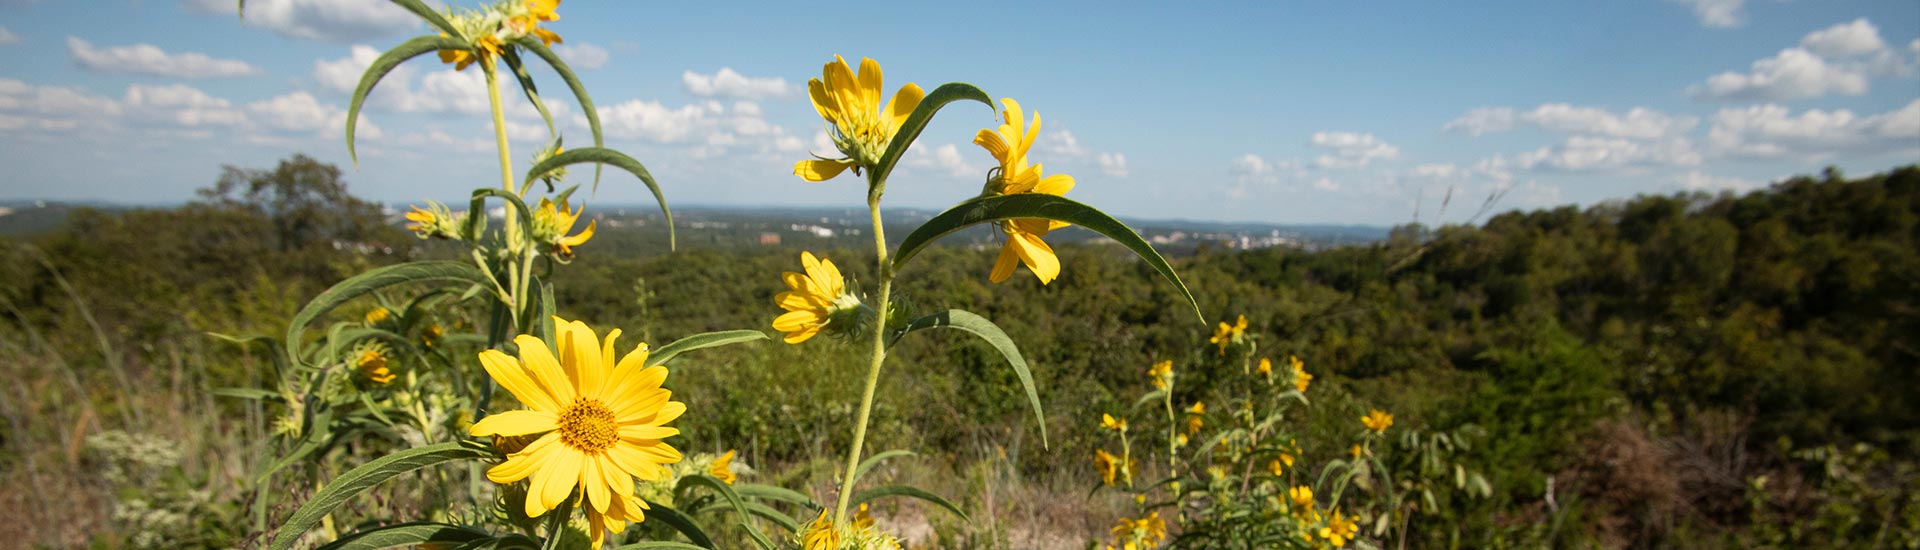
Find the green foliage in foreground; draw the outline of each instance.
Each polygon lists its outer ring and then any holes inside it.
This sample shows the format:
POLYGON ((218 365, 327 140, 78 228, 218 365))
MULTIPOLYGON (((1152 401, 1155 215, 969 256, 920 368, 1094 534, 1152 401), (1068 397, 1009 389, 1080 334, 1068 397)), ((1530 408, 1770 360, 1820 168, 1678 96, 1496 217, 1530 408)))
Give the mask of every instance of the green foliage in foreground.
MULTIPOLYGON (((1246 313, 1267 357, 1299 356, 1314 375, 1316 410, 1347 411, 1307 417, 1302 455, 1321 460, 1339 456, 1364 403, 1389 408, 1406 428, 1480 434, 1456 459, 1489 476, 1495 498, 1438 503, 1447 513, 1414 523, 1414 546, 1667 545, 1911 546, 1920 543, 1920 429, 1920 354, 1912 342, 1920 323, 1920 168, 1863 178, 1797 178, 1745 196, 1679 195, 1502 215, 1477 228, 1400 228, 1390 242, 1318 252, 1207 249, 1173 263, 1213 321, 1246 313)), ((74 388, 86 407, 74 407, 69 394, 5 402, 10 424, 1 461, 10 466, 56 455, 84 409, 97 423, 141 432, 168 422, 123 390, 130 380, 201 388, 260 387, 272 364, 263 356, 208 339, 203 333, 272 334, 302 302, 347 273, 442 252, 415 246, 343 192, 247 185, 242 176, 213 199, 176 210, 76 214, 62 231, 0 248, 0 360, 16 366, 5 373, 74 388)), ((1065 271, 1052 285, 986 283, 990 253, 937 246, 919 254, 904 303, 953 305, 992 318, 1020 346, 1039 390, 1052 451, 1041 450, 1023 382, 992 347, 957 331, 930 331, 892 350, 898 366, 877 406, 872 447, 918 449, 924 461, 965 465, 997 451, 985 441, 1003 441, 1018 470, 1082 494, 1091 481, 1099 410, 1121 410, 1145 390, 1147 365, 1172 359, 1183 374, 1176 402, 1214 401, 1238 366, 1213 355, 1188 306, 1127 251, 1093 245, 1060 247, 1065 271)), ((861 345, 792 346, 768 341, 689 355, 673 384, 700 420, 686 423, 686 439, 735 447, 767 472, 831 455, 847 434, 814 428, 846 424, 853 411, 817 405, 851 402, 861 345)), ((557 302, 597 326, 618 326, 657 345, 691 334, 766 324, 778 311, 770 302, 793 251, 632 251, 599 248, 613 238, 583 246, 573 267, 556 275, 557 302)), ((226 491, 205 465, 151 478, 149 491, 215 487, 197 506, 243 526, 248 491, 226 491)), ((243 441, 257 405, 227 399, 186 408, 195 424, 222 417, 217 441, 243 441)), ((354 518, 403 517, 410 496, 349 505, 354 518)), ((209 545, 237 544, 246 534, 200 522, 181 527, 209 545)), ((870 281, 872 260, 853 251, 828 251, 853 277, 870 281)))

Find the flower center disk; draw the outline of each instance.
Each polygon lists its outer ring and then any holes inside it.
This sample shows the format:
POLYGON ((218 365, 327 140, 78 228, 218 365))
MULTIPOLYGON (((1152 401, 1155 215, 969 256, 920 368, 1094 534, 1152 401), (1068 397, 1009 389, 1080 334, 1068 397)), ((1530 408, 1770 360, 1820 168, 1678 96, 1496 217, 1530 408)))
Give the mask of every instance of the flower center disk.
POLYGON ((562 413, 559 423, 559 430, 562 442, 570 447, 589 453, 602 452, 610 448, 619 440, 618 427, 614 414, 607 406, 597 399, 581 399, 576 401, 562 413))

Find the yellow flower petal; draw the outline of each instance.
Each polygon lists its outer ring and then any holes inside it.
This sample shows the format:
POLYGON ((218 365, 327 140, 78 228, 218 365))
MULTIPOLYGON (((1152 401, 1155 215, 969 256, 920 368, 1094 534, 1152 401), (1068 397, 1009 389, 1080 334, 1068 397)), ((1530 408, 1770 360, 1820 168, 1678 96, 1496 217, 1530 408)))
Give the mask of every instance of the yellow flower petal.
POLYGON ((522 403, 535 410, 558 412, 560 408, 559 404, 531 378, 530 374, 517 360, 497 350, 486 350, 478 355, 483 367, 496 382, 511 393, 522 403))
POLYGON ((858 77, 860 100, 860 105, 870 105, 875 106, 879 105, 882 91, 882 72, 878 62, 870 58, 862 58, 858 77))
POLYGON ((558 417, 554 413, 530 410, 516 410, 490 414, 472 426, 469 431, 472 436, 515 436, 547 432, 557 428, 558 417))
POLYGON ((899 130, 924 98, 925 93, 917 84, 908 83, 899 90, 889 102, 884 112, 887 118, 886 123, 891 135, 897 135, 899 130))
POLYGON ((816 159, 797 162, 793 173, 808 181, 819 182, 834 178, 847 169, 851 164, 833 160, 816 159))

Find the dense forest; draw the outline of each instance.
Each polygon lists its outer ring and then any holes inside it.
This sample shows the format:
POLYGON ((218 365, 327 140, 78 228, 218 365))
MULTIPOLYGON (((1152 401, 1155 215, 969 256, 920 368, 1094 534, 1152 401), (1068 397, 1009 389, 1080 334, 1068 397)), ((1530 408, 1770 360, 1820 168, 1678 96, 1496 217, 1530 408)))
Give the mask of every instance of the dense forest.
MULTIPOLYGON (((1418 547, 1702 547, 1787 546, 1920 547, 1920 288, 1920 167, 1851 179, 1831 169, 1742 195, 1679 194, 1496 215, 1480 226, 1398 227, 1386 241, 1317 251, 1204 247, 1173 262, 1213 322, 1245 316, 1266 357, 1300 357, 1316 383, 1316 411, 1300 443, 1306 456, 1338 456, 1362 403, 1390 409, 1403 425, 1464 434, 1476 442, 1458 459, 1490 478, 1492 497, 1448 497, 1418 521, 1418 547)), ((158 519, 121 512, 130 493, 155 509, 175 497, 206 545, 237 544, 242 492, 226 487, 262 449, 252 442, 272 420, 257 404, 210 396, 214 388, 262 388, 264 360, 210 334, 276 334, 304 301, 344 276, 375 265, 454 254, 453 249, 413 239, 374 205, 352 197, 334 168, 299 156, 272 170, 230 169, 193 204, 175 209, 75 212, 55 232, 0 241, 0 371, 16 383, 4 393, 0 475, 9 489, 0 510, 28 519, 0 535, 52 546, 101 543, 158 519), (129 461, 99 434, 149 434, 181 443, 158 475, 94 477, 74 472, 129 461), (35 494, 79 494, 69 502, 44 505, 35 494)), ((955 245, 926 252, 902 301, 953 304, 998 320, 1034 366, 1051 441, 1041 446, 1018 381, 989 347, 956 335, 902 344, 875 421, 877 447, 919 450, 924 477, 944 480, 976 513, 970 526, 938 525, 940 546, 1005 547, 995 513, 1072 514, 994 502, 1011 479, 1060 509, 1085 504, 1101 412, 1125 409, 1148 383, 1147 366, 1168 359, 1183 371, 1180 402, 1214 398, 1213 378, 1237 370, 1206 344, 1210 332, 1152 271, 1124 250, 1092 242, 1060 246, 1063 274, 1051 284, 986 282, 993 251, 955 245), (985 476, 978 466, 1005 456, 1006 472, 985 476)), ((795 263, 796 247, 664 249, 657 227, 602 232, 555 278, 562 313, 659 343, 703 331, 769 327, 782 272, 795 263)), ((859 345, 796 347, 773 341, 706 352, 671 383, 692 412, 681 437, 731 447, 777 482, 784 473, 827 468, 847 433, 812 428, 845 423, 858 376, 859 345)), ((871 251, 825 248, 854 280, 871 277, 871 251)))

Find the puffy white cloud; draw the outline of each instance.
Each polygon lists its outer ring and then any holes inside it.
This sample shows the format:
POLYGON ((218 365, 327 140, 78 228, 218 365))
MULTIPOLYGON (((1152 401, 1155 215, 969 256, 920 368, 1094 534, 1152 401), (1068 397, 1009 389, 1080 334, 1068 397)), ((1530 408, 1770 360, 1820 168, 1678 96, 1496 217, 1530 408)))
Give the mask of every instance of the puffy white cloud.
MULTIPOLYGON (((316 83, 324 89, 342 93, 350 93, 356 88, 366 69, 378 58, 380 51, 368 45, 359 44, 351 47, 349 57, 331 60, 323 59, 315 61, 313 76, 316 83)), ((403 82, 409 79, 413 68, 402 64, 384 78, 390 86, 396 81, 403 82)))
POLYGON ((1744 0, 1671 0, 1677 3, 1691 7, 1701 24, 1708 27, 1723 28, 1737 27, 1744 24, 1745 18, 1743 11, 1744 0))
POLYGON ((1103 174, 1113 177, 1126 177, 1130 175, 1130 171, 1127 164, 1127 160, 1125 154, 1113 153, 1102 153, 1097 156, 1097 161, 1100 169, 1103 174))
POLYGON ((647 140, 663 143, 684 142, 707 122, 708 111, 701 105, 686 105, 676 108, 669 108, 658 102, 635 99, 599 108, 599 114, 604 132, 610 137, 647 140))
POLYGON ((1573 136, 1560 145, 1545 147, 1515 156, 1514 164, 1524 169, 1547 169, 1567 171, 1607 171, 1650 166, 1673 165, 1699 165, 1703 156, 1693 148, 1690 142, 1683 139, 1649 142, 1612 137, 1573 136))
POLYGON ((56 86, 37 86, 13 79, 0 78, 0 129, 13 130, 61 131, 74 129, 82 126, 97 127, 122 113, 122 108, 117 101, 92 94, 80 88, 56 86))
POLYGON ((758 78, 748 77, 724 66, 717 73, 709 75, 687 71, 683 73, 682 82, 687 91, 697 96, 708 97, 714 96, 753 99, 772 98, 786 96, 794 89, 785 79, 776 77, 758 78))
POLYGON ((1256 154, 1248 153, 1233 160, 1231 166, 1231 172, 1244 181, 1269 177, 1275 172, 1275 166, 1256 154))
POLYGON ((902 162, 904 166, 937 170, 956 178, 979 177, 983 179, 988 170, 987 166, 970 164, 961 154, 958 146, 951 143, 934 146, 931 151, 917 142, 911 147, 902 162))
POLYGON ((1846 109, 1827 111, 1812 109, 1796 115, 1782 105, 1768 104, 1735 109, 1723 109, 1714 115, 1706 142, 1712 150, 1726 154, 1760 157, 1791 157, 1817 159, 1839 154, 1877 154, 1890 152, 1920 156, 1920 100, 1914 100, 1900 109, 1876 115, 1859 116, 1846 109))
POLYGON ((1881 38, 1876 27, 1863 17, 1852 22, 1840 24, 1808 34, 1801 40, 1800 45, 1813 53, 1829 58, 1860 55, 1874 53, 1886 48, 1886 44, 1881 38))
POLYGON ((1909 46, 1913 56, 1909 59, 1888 46, 1870 21, 1861 18, 1850 22, 1834 25, 1805 35, 1797 46, 1784 49, 1773 56, 1754 61, 1747 72, 1728 71, 1711 76, 1703 83, 1688 87, 1687 92, 1698 98, 1725 100, 1781 100, 1824 96, 1829 94, 1860 95, 1868 92, 1870 76, 1907 75, 1915 71, 1915 63, 1920 63, 1920 47, 1909 46))
POLYGON ((1053 157, 1070 158, 1083 157, 1091 154, 1091 151, 1082 145, 1074 134, 1066 130, 1057 130, 1044 133, 1038 140, 1037 145, 1043 153, 1053 157))
POLYGON ((1375 160, 1390 160, 1398 157, 1400 149, 1386 143, 1370 133, 1338 132, 1317 132, 1311 136, 1310 144, 1316 148, 1329 149, 1330 153, 1318 156, 1315 161, 1315 165, 1322 168, 1358 168, 1365 167, 1375 160))
POLYGON ((20 37, 5 27, 0 27, 0 45, 8 45, 17 43, 21 41, 20 37))
MULTIPOLYGON (((352 42, 393 36, 418 28, 419 19, 404 9, 385 0, 251 0, 246 3, 244 21, 247 25, 269 29, 284 36, 306 39, 336 42, 352 42)), ((187 5, 196 11, 216 16, 234 17, 236 5, 232 0, 187 0, 187 5)))
POLYGON ((218 59, 199 53, 170 54, 158 47, 148 44, 137 44, 129 46, 98 48, 80 38, 69 36, 67 42, 69 52, 74 61, 85 68, 99 72, 129 74, 141 74, 185 78, 231 77, 258 74, 260 69, 243 61, 218 59))
MULTIPOLYGON (((313 133, 328 137, 341 135, 344 131, 345 117, 344 109, 329 103, 322 103, 306 91, 297 91, 250 103, 246 107, 253 119, 268 129, 294 133, 313 133)), ((357 122, 356 139, 379 139, 383 132, 364 116, 357 122)))
POLYGON ((212 96, 198 89, 185 85, 175 84, 166 86, 153 86, 137 85, 129 87, 124 96, 123 103, 129 112, 139 113, 146 117, 185 127, 208 126, 244 126, 250 121, 244 112, 234 107, 230 101, 212 96))
MULTIPOLYGON (((762 110, 756 102, 738 101, 730 107, 717 101, 707 101, 672 107, 653 101, 634 99, 612 105, 598 107, 604 133, 611 139, 637 139, 660 143, 692 146, 689 150, 702 157, 717 155, 736 148, 744 148, 764 154, 779 153, 791 154, 805 151, 808 144, 785 128, 764 119, 762 110)), ((815 138, 815 153, 829 157, 839 156, 823 132, 815 138)), ((585 126, 584 116, 574 116, 575 125, 585 126)))
POLYGON ((1679 188, 1690 191, 1699 191, 1714 192, 1723 191, 1745 192, 1759 188, 1760 184, 1749 180, 1727 177, 1716 177, 1697 170, 1675 175, 1670 181, 1679 188))
POLYGON ((604 67, 610 60, 611 56, 609 51, 593 44, 581 43, 579 44, 564 44, 556 45, 553 49, 571 68, 598 69, 604 67))
POLYGON ((1510 130, 1521 124, 1529 124, 1546 130, 1563 133, 1646 139, 1658 139, 1681 135, 1698 125, 1698 119, 1690 116, 1670 115, 1642 107, 1635 107, 1621 114, 1598 108, 1576 106, 1563 103, 1550 103, 1541 105, 1528 112, 1520 112, 1507 107, 1474 109, 1447 124, 1444 130, 1464 132, 1473 135, 1510 130))

